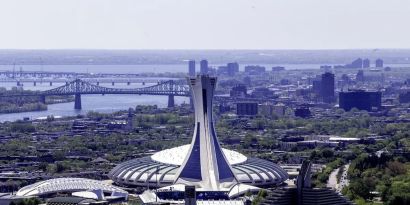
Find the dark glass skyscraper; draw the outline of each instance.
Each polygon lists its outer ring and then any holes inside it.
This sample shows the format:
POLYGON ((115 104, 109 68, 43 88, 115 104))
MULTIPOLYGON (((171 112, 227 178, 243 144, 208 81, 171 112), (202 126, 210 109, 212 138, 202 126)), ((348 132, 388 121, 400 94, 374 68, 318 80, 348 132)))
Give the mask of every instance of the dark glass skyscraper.
POLYGON ((335 77, 334 74, 327 72, 321 75, 321 87, 320 94, 323 100, 323 102, 329 103, 334 102, 335 81, 335 77))
POLYGON ((375 62, 377 68, 383 68, 384 64, 384 63, 382 59, 377 59, 375 62))
POLYGON ((365 79, 364 75, 364 71, 363 70, 359 70, 357 74, 356 75, 356 81, 361 82, 363 82, 365 79))
POLYGON ((369 68, 370 66, 370 60, 368 59, 364 59, 363 62, 363 68, 369 68))
POLYGON ((349 111, 353 108, 356 108, 360 110, 365 110, 370 111, 374 108, 379 109, 381 106, 381 92, 375 91, 354 90, 350 90, 347 92, 340 92, 339 95, 339 107, 345 110, 345 111, 349 111))
POLYGON ((355 60, 350 64, 347 64, 346 67, 349 68, 363 68, 363 60, 360 58, 359 58, 355 60))
POLYGON ((227 69, 228 75, 236 75, 234 74, 239 72, 239 64, 236 62, 232 62, 234 63, 228 63, 227 65, 227 69))
POLYGON ((235 62, 231 63, 229 63, 225 66, 219 66, 218 68, 218 72, 217 70, 218 75, 227 75, 232 76, 239 72, 239 64, 235 62))
POLYGON ((206 60, 201 60, 200 63, 200 73, 205 75, 208 74, 208 61, 206 60))
POLYGON ((195 62, 194 60, 189 60, 188 64, 189 68, 189 76, 194 76, 196 75, 195 62))
POLYGON ((237 103, 237 115, 242 116, 250 116, 257 115, 258 113, 258 104, 253 102, 239 102, 241 103, 237 103))

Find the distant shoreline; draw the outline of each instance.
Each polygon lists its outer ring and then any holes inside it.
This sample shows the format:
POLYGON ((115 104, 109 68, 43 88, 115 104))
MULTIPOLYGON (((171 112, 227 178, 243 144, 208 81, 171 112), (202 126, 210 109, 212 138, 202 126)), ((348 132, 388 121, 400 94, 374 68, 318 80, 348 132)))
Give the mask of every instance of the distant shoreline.
POLYGON ((372 63, 378 58, 384 59, 385 64, 410 64, 410 49, 354 49, 314 50, 117 50, 91 49, 77 50, 73 49, 43 50, 14 50, 0 49, 0 65, 85 65, 150 65, 154 64, 161 65, 187 64, 186 60, 193 59, 198 62, 202 59, 207 59, 210 64, 225 64, 229 62, 237 62, 240 64, 347 64, 358 58, 368 58, 372 63))

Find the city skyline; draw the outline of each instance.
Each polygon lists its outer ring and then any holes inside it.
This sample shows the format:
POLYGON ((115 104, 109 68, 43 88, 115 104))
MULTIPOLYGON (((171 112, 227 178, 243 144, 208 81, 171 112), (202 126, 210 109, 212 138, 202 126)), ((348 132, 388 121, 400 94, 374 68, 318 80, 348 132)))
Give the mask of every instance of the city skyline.
POLYGON ((12 1, 4 0, 0 5, 0 22, 4 31, 0 40, 1 49, 346 49, 377 48, 410 48, 410 43, 407 39, 410 29, 402 24, 403 20, 409 18, 410 2, 401 0, 385 1, 378 0, 374 1, 366 0, 358 1, 348 0, 326 1, 322 0, 298 1, 273 1, 259 0, 219 1, 215 0, 192 2, 186 0, 176 1, 133 1, 91 0, 87 1, 65 0, 56 2, 51 0, 29 1, 22 0, 12 1))
POLYGON ((113 205, 120 204, 145 205, 170 204, 203 205, 268 205, 272 204, 297 205, 333 204, 338 205, 406 205, 410 203, 410 40, 410 29, 404 20, 410 19, 410 1, 402 0, 104 0, 0 0, 0 23, 2 30, 0 41, 0 205, 113 205))

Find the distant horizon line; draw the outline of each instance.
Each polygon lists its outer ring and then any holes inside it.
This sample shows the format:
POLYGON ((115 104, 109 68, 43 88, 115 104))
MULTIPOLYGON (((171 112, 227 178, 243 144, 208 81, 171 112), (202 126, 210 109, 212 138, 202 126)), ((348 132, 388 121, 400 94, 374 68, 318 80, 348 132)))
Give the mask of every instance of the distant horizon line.
POLYGON ((0 48, 0 51, 59 51, 63 50, 67 51, 96 51, 100 50, 111 51, 324 51, 328 50, 337 51, 341 51, 364 50, 372 50, 376 51, 381 50, 410 50, 410 48, 322 48, 314 48, 310 49, 306 48, 293 48, 285 49, 287 48, 275 49, 231 49, 227 48, 221 49, 185 49, 181 48, 165 49, 159 49, 155 48, 151 49, 142 49, 134 48, 136 49, 116 48, 0 48))

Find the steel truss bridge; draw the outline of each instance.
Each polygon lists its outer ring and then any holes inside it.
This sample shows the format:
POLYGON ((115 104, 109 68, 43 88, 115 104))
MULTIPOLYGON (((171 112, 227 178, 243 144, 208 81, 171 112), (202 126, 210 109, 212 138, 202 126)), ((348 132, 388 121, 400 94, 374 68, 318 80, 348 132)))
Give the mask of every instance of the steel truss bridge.
POLYGON ((91 83, 80 79, 77 79, 71 82, 68 82, 64 85, 53 89, 26 94, 18 94, 4 95, 0 97, 10 97, 33 96, 39 96, 42 103, 45 103, 46 96, 67 95, 75 95, 74 109, 81 109, 81 95, 90 94, 99 94, 103 95, 108 94, 126 94, 149 95, 164 95, 168 96, 168 107, 174 107, 174 96, 191 96, 190 89, 185 80, 171 80, 160 82, 156 85, 146 87, 129 89, 123 88, 110 88, 104 87, 97 85, 91 83))

